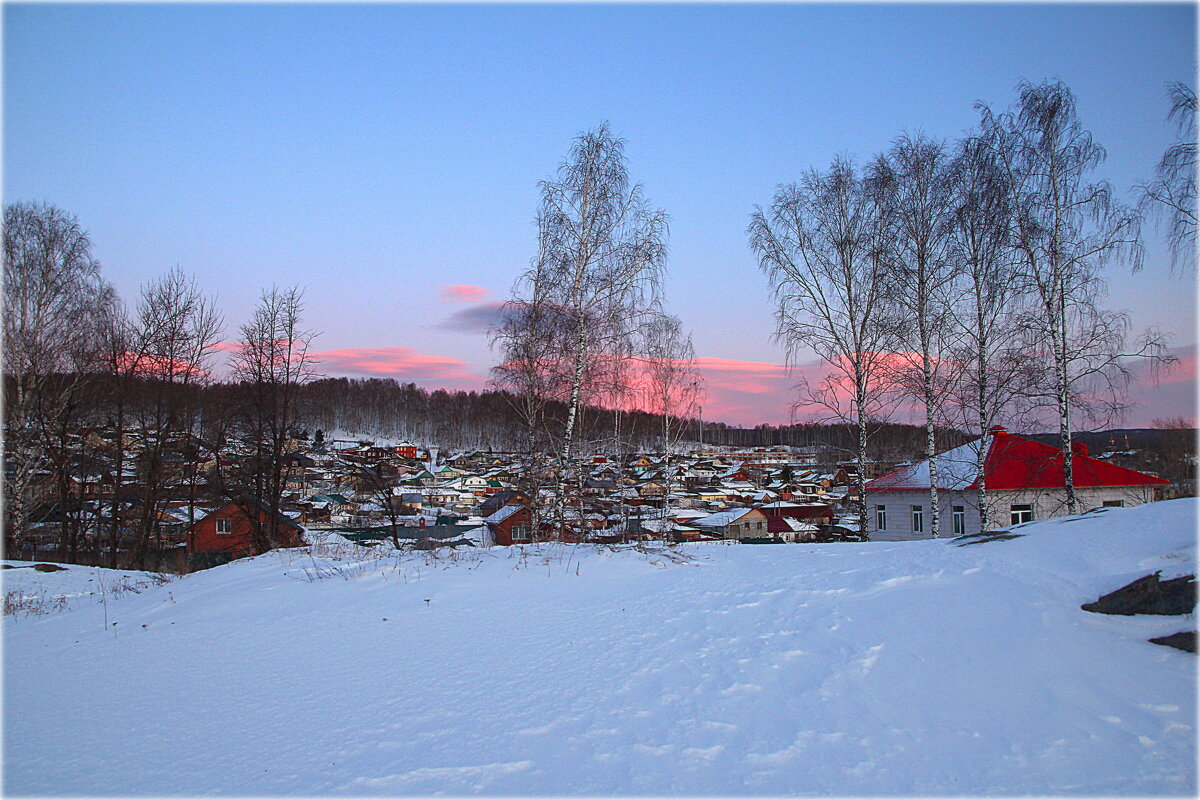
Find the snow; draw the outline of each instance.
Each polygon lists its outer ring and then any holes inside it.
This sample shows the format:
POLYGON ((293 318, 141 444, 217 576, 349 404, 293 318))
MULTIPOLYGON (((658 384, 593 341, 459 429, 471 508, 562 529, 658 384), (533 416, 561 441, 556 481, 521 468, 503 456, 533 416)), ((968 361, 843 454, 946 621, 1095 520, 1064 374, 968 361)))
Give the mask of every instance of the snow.
MULTIPOLYGON (((978 474, 978 455, 980 447, 990 448, 992 436, 989 434, 983 438, 935 455, 933 459, 936 463, 939 489, 963 491, 976 482, 978 474)), ((868 483, 868 490, 884 490, 894 488, 929 488, 931 481, 930 459, 901 467, 868 483)))
POLYGON ((5 617, 4 790, 7 794, 274 795, 968 795, 1194 795, 1196 788, 1196 658, 1145 640, 1195 626, 1194 617, 1112 617, 1084 612, 1078 606, 1157 569, 1166 577, 1194 572, 1197 501, 1179 500, 1022 525, 1019 538, 971 544, 943 540, 759 547, 713 542, 670 549, 549 545, 404 555, 333 542, 244 560, 99 601, 84 594, 90 567, 51 573, 5 569, 5 591, 76 593, 66 613, 5 617))

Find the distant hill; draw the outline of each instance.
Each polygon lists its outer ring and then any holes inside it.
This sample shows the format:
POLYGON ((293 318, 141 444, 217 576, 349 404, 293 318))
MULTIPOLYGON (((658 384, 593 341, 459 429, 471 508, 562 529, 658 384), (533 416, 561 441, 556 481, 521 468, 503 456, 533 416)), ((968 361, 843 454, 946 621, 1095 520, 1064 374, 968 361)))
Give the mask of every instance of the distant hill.
MULTIPOLYGON (((1119 428, 1102 431, 1076 433, 1072 439, 1087 446, 1091 456, 1105 458, 1118 465, 1153 473, 1172 481, 1174 485, 1168 496, 1190 496, 1196 494, 1197 428, 1119 428)), ((1027 437, 1035 440, 1054 445, 1058 443, 1058 433, 1038 433, 1027 437)))

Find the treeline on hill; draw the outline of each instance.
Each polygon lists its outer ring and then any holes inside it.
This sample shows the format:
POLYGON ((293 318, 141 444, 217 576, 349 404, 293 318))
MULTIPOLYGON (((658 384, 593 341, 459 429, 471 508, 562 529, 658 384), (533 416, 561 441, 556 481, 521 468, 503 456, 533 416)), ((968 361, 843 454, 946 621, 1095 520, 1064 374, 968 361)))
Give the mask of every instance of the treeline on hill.
MULTIPOLYGON (((507 392, 426 390, 411 383, 399 383, 393 379, 321 378, 302 387, 305 433, 341 431, 354 435, 408 440, 414 444, 455 449, 476 449, 524 453, 528 443, 524 420, 516 406, 519 400, 507 392)), ((849 460, 854 452, 856 432, 849 425, 809 423, 740 427, 721 422, 705 422, 693 417, 685 419, 677 441, 689 446, 725 446, 743 448, 783 446, 810 447, 841 454, 840 459, 849 460)), ((621 412, 588 406, 582 412, 580 440, 592 443, 605 452, 657 452, 662 445, 663 415, 639 411, 621 412), (620 431, 619 439, 613 439, 613 430, 620 431)), ((872 438, 872 457, 892 462, 916 457, 924 448, 924 429, 914 425, 883 424, 872 438)), ((939 429, 939 440, 946 446, 956 446, 965 439, 961 431, 939 429)), ((547 413, 563 419, 568 411, 564 403, 551 401, 547 413)), ((236 391, 236 387, 214 386, 209 391, 236 391)))
MULTIPOLYGON (((432 390, 386 378, 319 378, 297 388, 290 434, 295 438, 310 441, 318 429, 327 440, 336 432, 361 440, 404 440, 422 447, 439 447, 445 451, 473 449, 522 454, 527 443, 524 423, 514 406, 515 398, 503 391, 466 391, 432 390)), ((827 454, 830 462, 852 459, 857 433, 851 425, 832 423, 763 424, 745 427, 690 418, 684 421, 680 446, 751 448, 789 447, 808 448, 827 454)), ((642 411, 616 412, 610 409, 586 407, 581 415, 581 439, 608 455, 658 451, 661 445, 662 416, 642 411), (611 434, 614 428, 620 432, 619 447, 611 434)), ((69 384, 91 400, 88 414, 78 417, 81 427, 114 427, 121 413, 127 418, 154 402, 158 388, 153 380, 136 376, 128 379, 119 397, 107 376, 87 373, 56 377, 59 385, 69 384)), ((194 410, 197 422, 190 428, 199 440, 215 445, 230 436, 229 410, 252 403, 252 383, 215 382, 175 387, 177 405, 194 410)), ((924 444, 924 429, 916 425, 889 423, 879 425, 871 440, 873 458, 882 461, 901 461, 920 457, 924 444)), ((949 448, 970 438, 956 429, 939 429, 939 441, 949 448)), ((566 407, 559 403, 550 412, 565 417, 566 407)), ((13 376, 6 376, 7 393, 15 392, 13 376)))

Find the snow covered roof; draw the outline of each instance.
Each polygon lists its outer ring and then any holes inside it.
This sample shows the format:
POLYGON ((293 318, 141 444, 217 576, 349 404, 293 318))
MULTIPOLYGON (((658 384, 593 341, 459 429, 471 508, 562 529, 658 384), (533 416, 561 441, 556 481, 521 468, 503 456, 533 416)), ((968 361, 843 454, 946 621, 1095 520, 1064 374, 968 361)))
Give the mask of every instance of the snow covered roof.
POLYGON ((714 513, 702 518, 695 519, 690 524, 701 527, 723 527, 732 523, 754 510, 749 508, 738 508, 714 513))
MULTIPOLYGON (((999 426, 980 439, 936 456, 895 470, 867 483, 867 492, 913 490, 929 490, 931 482, 930 461, 935 463, 939 489, 960 491, 978 488, 977 457, 981 446, 986 448, 984 467, 987 488, 994 490, 1012 490, 1038 488, 1059 488, 1065 485, 1062 453, 1059 448, 1014 435, 999 426)), ((1081 487, 1170 485, 1167 480, 1092 458, 1083 450, 1074 454, 1072 460, 1075 486, 1081 487)))
POLYGON ((498 524, 502 522, 522 508, 523 506, 515 504, 510 505, 505 505, 484 519, 484 523, 494 524, 498 524))
POLYGON ((807 532, 820 530, 818 526, 810 523, 804 522, 799 519, 788 517, 776 517, 772 518, 768 518, 768 532, 772 533, 791 532, 807 532))
POLYGON ((988 442, 990 435, 937 455, 932 460, 928 459, 896 469, 867 483, 867 491, 906 490, 929 490, 931 482, 931 461, 935 463, 939 489, 961 491, 970 488, 976 479, 978 450, 981 442, 988 442))

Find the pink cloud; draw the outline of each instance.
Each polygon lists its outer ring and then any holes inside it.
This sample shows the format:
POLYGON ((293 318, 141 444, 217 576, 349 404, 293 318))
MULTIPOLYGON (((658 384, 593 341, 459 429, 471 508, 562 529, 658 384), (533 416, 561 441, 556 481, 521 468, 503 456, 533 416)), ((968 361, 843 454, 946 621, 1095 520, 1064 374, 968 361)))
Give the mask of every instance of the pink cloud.
POLYGON ((470 370, 470 365, 456 358, 425 354, 408 347, 392 346, 375 348, 347 348, 324 351, 311 354, 319 361, 317 368, 325 375, 357 375, 391 377, 400 381, 417 383, 432 388, 473 389, 477 390, 483 387, 485 380, 470 370))
POLYGON ((443 286, 440 291, 439 302, 447 304, 476 303, 482 302, 490 295, 490 291, 483 287, 472 285, 461 285, 457 284, 443 286))
MULTIPOLYGON (((707 398, 704 404, 704 415, 706 419, 744 426, 819 421, 829 418, 829 410, 816 404, 792 409, 798 398, 797 385, 804 381, 814 388, 833 372, 832 367, 819 359, 789 367, 782 362, 762 362, 698 356, 696 365, 705 379, 707 398)), ((848 394, 840 388, 837 392, 843 405, 849 409, 848 394)), ((899 419, 910 413, 911 409, 904 407, 899 410, 899 419)))
POLYGON ((703 405, 705 418, 731 424, 752 426, 762 423, 783 423, 788 421, 794 394, 793 388, 799 376, 790 373, 784 363, 738 360, 704 356, 696 358, 696 366, 704 378, 707 396, 703 405))
POLYGON ((170 376, 180 376, 186 374, 196 377, 208 375, 209 371, 201 368, 184 359, 174 359, 148 354, 137 354, 127 351, 116 357, 116 364, 120 369, 136 375, 165 377, 170 376))

